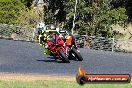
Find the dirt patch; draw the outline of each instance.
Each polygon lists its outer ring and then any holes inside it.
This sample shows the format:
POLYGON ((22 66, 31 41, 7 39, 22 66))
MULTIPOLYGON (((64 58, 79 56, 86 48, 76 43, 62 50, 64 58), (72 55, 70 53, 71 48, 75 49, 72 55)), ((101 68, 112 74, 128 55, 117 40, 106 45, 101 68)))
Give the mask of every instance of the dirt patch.
POLYGON ((31 81, 44 80, 60 80, 71 81, 75 81, 75 77, 71 76, 60 76, 46 75, 42 75, 34 74, 36 75, 28 74, 21 74, 11 73, 13 74, 7 73, 0 73, 0 80, 9 81, 13 80, 24 81, 31 81))

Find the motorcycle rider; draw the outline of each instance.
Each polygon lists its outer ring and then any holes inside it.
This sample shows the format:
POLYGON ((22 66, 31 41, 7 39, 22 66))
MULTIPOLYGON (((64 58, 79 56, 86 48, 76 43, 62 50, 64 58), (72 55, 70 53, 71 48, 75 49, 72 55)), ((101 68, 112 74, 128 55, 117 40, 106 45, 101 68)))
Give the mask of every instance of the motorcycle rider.
MULTIPOLYGON (((53 42, 51 43, 56 44, 56 37, 54 32, 53 31, 49 31, 47 35, 45 35, 48 39, 48 41, 53 42)), ((48 49, 49 45, 48 45, 45 47, 44 54, 50 54, 50 51, 48 49)), ((55 26, 54 25, 50 25, 50 29, 53 30, 55 29, 55 26)))
POLYGON ((38 40, 38 42, 40 46, 43 46, 43 42, 42 44, 43 40, 44 35, 43 37, 44 34, 45 28, 46 30, 46 25, 41 21, 37 26, 38 32, 39 37, 38 35, 39 42, 38 40))
POLYGON ((57 44, 60 38, 58 33, 57 32, 53 33, 50 37, 50 42, 53 42, 53 44, 57 44))
POLYGON ((66 37, 66 43, 70 48, 72 44, 72 38, 66 31, 65 39, 66 37))
POLYGON ((76 45, 74 36, 66 29, 62 29, 64 30, 60 30, 59 32, 61 35, 64 41, 66 42, 66 39, 69 46, 70 45, 76 45))
POLYGON ((48 49, 52 47, 52 45, 53 45, 57 44, 60 38, 57 32, 54 33, 50 32, 49 31, 50 37, 50 41, 49 39, 50 45, 49 42, 47 48, 45 48, 44 53, 45 54, 52 55, 50 50, 48 49))
POLYGON ((69 59, 72 59, 71 54, 72 54, 70 48, 71 50, 72 45, 73 45, 77 46, 76 45, 74 36, 69 33, 65 30, 65 40, 67 47, 66 51, 69 59))

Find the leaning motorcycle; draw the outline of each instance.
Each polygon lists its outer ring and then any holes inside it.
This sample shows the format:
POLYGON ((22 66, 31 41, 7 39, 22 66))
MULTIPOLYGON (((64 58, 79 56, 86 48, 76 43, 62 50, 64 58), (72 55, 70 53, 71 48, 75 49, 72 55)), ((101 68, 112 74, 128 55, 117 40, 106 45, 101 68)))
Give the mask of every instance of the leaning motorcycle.
POLYGON ((77 46, 73 45, 69 47, 68 47, 67 51, 68 49, 68 58, 70 59, 79 60, 77 61, 82 61, 83 59, 81 55, 79 50, 78 50, 77 46))
MULTIPOLYGON (((81 55, 79 50, 78 49, 77 44, 76 44, 74 36, 67 32, 66 31, 68 30, 63 30, 65 31, 59 31, 60 34, 64 42, 65 40, 67 47, 66 51, 67 50, 66 52, 68 56, 69 59, 74 59, 75 60, 82 61, 83 59, 81 55), (66 39, 66 34, 70 35, 69 36, 69 39, 66 39)), ((67 38, 68 38, 68 37, 67 36, 67 38)))
POLYGON ((55 45, 54 42, 50 41, 46 44, 48 44, 48 48, 52 53, 53 56, 59 58, 60 59, 65 63, 70 63, 70 62, 66 54, 66 46, 62 39, 60 37, 56 43, 55 45))
MULTIPOLYGON (((80 61, 84 60, 83 59, 81 55, 79 50, 78 49, 77 45, 73 37, 71 35, 71 39, 69 43, 68 41, 70 40, 67 41, 67 38, 66 41, 67 47, 66 51, 67 49, 67 54, 69 59, 74 59, 80 61)), ((69 39, 70 39, 70 38, 69 37, 69 39)))

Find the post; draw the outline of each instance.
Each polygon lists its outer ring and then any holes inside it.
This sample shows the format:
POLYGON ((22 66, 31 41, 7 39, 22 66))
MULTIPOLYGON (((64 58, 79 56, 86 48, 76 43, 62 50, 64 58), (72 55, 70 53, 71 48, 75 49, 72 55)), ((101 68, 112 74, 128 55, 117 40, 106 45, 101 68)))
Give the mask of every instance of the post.
POLYGON ((115 40, 116 39, 112 38, 112 53, 114 50, 115 40))
POLYGON ((73 22, 72 34, 73 36, 74 30, 73 32, 75 25, 76 14, 76 10, 78 1, 76 0, 75 1, 75 8, 73 9, 75 9, 73 22))

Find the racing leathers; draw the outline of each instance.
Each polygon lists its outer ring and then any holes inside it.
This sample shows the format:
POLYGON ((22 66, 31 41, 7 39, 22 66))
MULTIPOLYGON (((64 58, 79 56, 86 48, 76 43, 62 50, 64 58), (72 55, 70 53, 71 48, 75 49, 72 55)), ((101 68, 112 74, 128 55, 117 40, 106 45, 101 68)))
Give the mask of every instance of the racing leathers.
POLYGON ((42 22, 37 25, 38 32, 38 36, 39 34, 38 39, 39 41, 38 42, 40 45, 41 47, 43 44, 44 32, 46 27, 44 23, 42 22))

